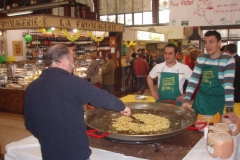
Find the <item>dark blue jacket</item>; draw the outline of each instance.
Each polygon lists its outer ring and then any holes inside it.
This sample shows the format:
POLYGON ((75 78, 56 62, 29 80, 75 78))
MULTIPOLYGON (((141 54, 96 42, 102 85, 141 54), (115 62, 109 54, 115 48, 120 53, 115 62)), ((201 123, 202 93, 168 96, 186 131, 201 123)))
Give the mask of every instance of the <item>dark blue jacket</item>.
POLYGON ((91 151, 89 148, 89 142, 86 133, 86 126, 84 120, 84 114, 83 105, 88 102, 98 108, 101 107, 116 111, 121 111, 125 109, 125 105, 117 98, 105 91, 97 88, 94 85, 79 77, 71 75, 69 72, 59 68, 48 68, 43 71, 39 78, 34 81, 27 87, 25 95, 24 114, 26 128, 38 139, 41 146, 42 156, 44 160, 85 160, 89 158, 91 151))

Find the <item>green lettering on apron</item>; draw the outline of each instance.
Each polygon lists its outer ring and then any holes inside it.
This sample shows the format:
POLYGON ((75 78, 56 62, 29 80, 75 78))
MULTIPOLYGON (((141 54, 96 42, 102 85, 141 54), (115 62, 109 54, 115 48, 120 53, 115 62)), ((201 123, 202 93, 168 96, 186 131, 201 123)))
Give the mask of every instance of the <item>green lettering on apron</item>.
POLYGON ((179 88, 179 77, 178 73, 174 73, 162 72, 159 84, 160 84, 158 89, 158 93, 160 98, 155 102, 161 102, 165 100, 171 100, 176 101, 178 106, 181 106, 182 104, 181 102, 177 102, 176 99, 177 97, 182 95, 179 88))
POLYGON ((223 111, 225 104, 225 94, 223 86, 222 86, 218 77, 218 66, 214 66, 205 64, 202 68, 202 80, 197 94, 193 104, 193 108, 197 116, 198 114, 207 115, 214 115, 218 112, 223 115, 223 111))

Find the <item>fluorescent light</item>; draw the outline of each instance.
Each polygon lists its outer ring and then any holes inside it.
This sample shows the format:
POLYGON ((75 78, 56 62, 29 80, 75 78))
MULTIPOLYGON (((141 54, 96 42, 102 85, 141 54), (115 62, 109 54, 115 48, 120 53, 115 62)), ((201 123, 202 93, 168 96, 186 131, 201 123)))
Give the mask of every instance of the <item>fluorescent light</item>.
POLYGON ((25 11, 15 12, 7 13, 8 16, 15 16, 17 15, 30 14, 34 12, 31 10, 27 10, 29 11, 25 11))

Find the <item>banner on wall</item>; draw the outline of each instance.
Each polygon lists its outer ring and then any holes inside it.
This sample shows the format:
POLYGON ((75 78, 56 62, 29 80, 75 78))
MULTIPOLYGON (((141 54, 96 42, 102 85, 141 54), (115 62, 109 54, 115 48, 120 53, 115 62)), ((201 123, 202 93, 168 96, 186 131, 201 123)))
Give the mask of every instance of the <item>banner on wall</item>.
POLYGON ((23 56, 23 42, 21 41, 12 41, 13 55, 14 56, 23 56))
POLYGON ((222 25, 240 25, 240 1, 238 0, 170 0, 169 3, 170 16, 169 17, 169 25, 172 26, 201 26, 222 25))

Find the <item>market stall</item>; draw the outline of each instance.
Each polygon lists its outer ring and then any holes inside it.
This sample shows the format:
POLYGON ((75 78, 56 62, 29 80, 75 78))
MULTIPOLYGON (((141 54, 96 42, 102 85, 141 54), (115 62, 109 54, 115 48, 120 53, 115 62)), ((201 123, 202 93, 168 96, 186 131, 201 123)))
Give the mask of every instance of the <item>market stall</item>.
POLYGON ((40 14, 42 15, 35 15, 12 17, 1 18, 0 23, 0 28, 3 32, 5 55, 7 57, 13 57, 17 60, 10 64, 17 64, 21 63, 23 67, 14 67, 9 67, 9 62, 0 66, 0 76, 8 76, 4 79, 4 83, 0 89, 1 96, 0 97, 0 111, 12 112, 14 113, 23 114, 23 98, 26 86, 25 83, 29 83, 40 75, 41 71, 44 67, 42 63, 46 49, 52 45, 59 43, 68 44, 74 42, 76 45, 76 65, 79 65, 81 60, 86 60, 87 55, 92 52, 96 53, 104 59, 105 54, 111 53, 114 61, 117 67, 115 73, 115 91, 121 91, 121 59, 120 52, 121 54, 122 33, 124 30, 124 25, 115 23, 104 22, 88 19, 75 18, 40 14), (11 68, 13 74, 18 70, 18 74, 10 76, 8 71, 11 68), (13 102, 17 99, 22 99, 10 107, 10 102, 13 102), (50 28, 55 28, 56 32, 49 32, 50 28), (72 31, 74 28, 77 32, 73 34, 72 31), (7 98, 12 97, 11 101, 7 98), (18 82, 23 80, 24 83, 18 82), (7 90, 8 94, 4 94, 7 90), (17 109, 9 109, 11 108, 19 108, 17 109), (14 96, 7 95, 9 94, 14 96))

